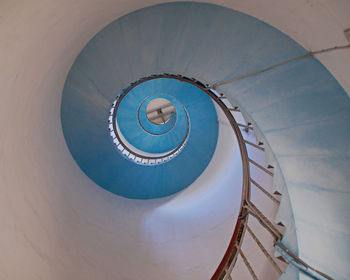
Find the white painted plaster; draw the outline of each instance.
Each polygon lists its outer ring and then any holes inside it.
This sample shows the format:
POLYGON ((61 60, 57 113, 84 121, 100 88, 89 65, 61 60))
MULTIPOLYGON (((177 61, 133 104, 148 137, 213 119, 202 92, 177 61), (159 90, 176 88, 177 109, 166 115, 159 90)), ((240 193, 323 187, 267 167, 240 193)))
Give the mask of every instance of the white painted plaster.
MULTIPOLYGON (((140 0, 128 1, 124 0, 82 1, 2 0, 0 4, 0 62, 0 80, 2 91, 0 106, 0 208, 0 279, 145 279, 192 279, 195 274, 210 273, 216 264, 209 268, 198 262, 188 262, 188 266, 181 266, 185 259, 180 250, 175 251, 179 266, 169 267, 169 252, 159 240, 159 236, 178 241, 183 233, 173 228, 176 223, 182 224, 179 228, 189 228, 186 235, 196 242, 184 241, 180 243, 190 251, 202 246, 198 254, 207 260, 206 255, 214 250, 219 256, 227 243, 227 233, 232 227, 233 210, 227 203, 218 203, 212 208, 226 215, 213 216, 196 213, 185 222, 177 216, 180 212, 188 214, 190 197, 201 190, 208 189, 209 185, 193 186, 173 199, 138 203, 116 197, 97 187, 77 167, 66 147, 61 130, 59 116, 59 106, 64 80, 75 57, 90 38, 110 21, 136 9, 161 2, 140 0), (196 235, 196 228, 206 227, 204 240, 209 240, 210 247, 196 235), (216 225, 209 231, 215 216, 216 225), (159 231, 154 231, 156 221, 159 227, 159 231), (182 202, 175 206, 176 199, 182 202), (168 237, 170 231, 174 236, 168 237)), ((275 26, 309 49, 317 49, 347 43, 342 33, 344 28, 350 27, 350 2, 346 0, 331 1, 289 0, 284 1, 268 0, 228 1, 210 1, 250 14, 275 26)), ((350 60, 349 49, 318 56, 320 60, 350 94, 350 60)), ((197 197, 198 203, 208 203, 208 197, 197 197)), ((213 195, 219 190, 210 188, 213 195)))
POLYGON ((162 199, 146 201, 128 200, 109 193, 92 183, 80 170, 70 156, 63 139, 59 119, 59 94, 55 95, 62 87, 54 88, 58 80, 60 86, 66 77, 57 75, 55 67, 61 65, 58 59, 53 69, 38 73, 40 67, 50 67, 43 58, 42 65, 37 66, 35 71, 29 71, 33 64, 24 64, 22 68, 14 70, 20 82, 9 83, 4 99, 15 106, 15 111, 2 110, 1 114, 8 113, 0 120, 5 133, 1 135, 1 194, 0 198, 2 227, 0 233, 0 279, 139 279, 147 275, 147 279, 208 279, 215 270, 229 243, 237 216, 240 199, 241 175, 240 158, 232 131, 223 125, 219 131, 220 135, 217 150, 207 170, 191 187, 176 195, 162 199))

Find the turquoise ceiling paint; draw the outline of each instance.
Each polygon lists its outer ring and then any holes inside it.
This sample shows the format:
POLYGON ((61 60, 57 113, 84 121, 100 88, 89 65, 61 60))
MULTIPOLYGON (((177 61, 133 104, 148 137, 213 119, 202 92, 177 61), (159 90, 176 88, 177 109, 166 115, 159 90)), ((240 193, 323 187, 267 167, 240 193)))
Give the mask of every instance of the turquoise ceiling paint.
MULTIPOLYGON (((195 77, 205 82, 215 82, 248 73, 305 53, 305 49, 280 31, 267 24, 247 15, 215 5, 189 2, 178 2, 154 6, 136 11, 113 22, 95 36, 79 56, 68 75, 62 99, 61 115, 64 134, 70 151, 82 169, 96 182, 111 191, 129 197, 133 195, 128 186, 129 177, 135 174, 131 162, 116 161, 104 129, 108 108, 117 94, 131 82, 141 77, 163 72, 178 73, 195 77), (101 166, 94 167, 95 161, 106 162, 101 166), (117 176, 121 180, 113 182, 117 176)), ((222 87, 223 92, 246 110, 271 146, 285 179, 291 202, 291 216, 286 218, 289 222, 283 242, 296 253, 336 279, 347 279, 350 272, 348 264, 350 239, 348 234, 350 226, 349 185, 349 175, 350 104, 348 96, 326 69, 312 56, 222 87), (329 252, 337 252, 329 261, 329 252), (314 211, 308 211, 311 203, 314 211)), ((140 190, 156 176, 156 183, 168 184, 173 180, 179 180, 172 186, 182 185, 182 172, 190 183, 204 168, 205 163, 200 168, 194 163, 186 165, 191 156, 184 151, 170 163, 173 177, 167 181, 153 169, 141 179, 140 190), (186 169, 197 169, 197 174, 190 179, 186 169), (187 167, 182 169, 181 163, 187 167)), ((208 143, 208 147, 186 145, 202 156, 209 156, 211 147, 208 143)), ((153 189, 156 184, 148 184, 148 188, 153 189)), ((191 133, 201 128, 191 128, 191 133)))
POLYGON ((201 119, 192 116, 198 113, 198 107, 204 112, 212 108, 212 101, 196 86, 175 79, 167 78, 159 78, 144 82, 135 87, 122 99, 117 112, 117 117, 118 125, 123 135, 130 144, 143 151, 151 153, 164 153, 174 149, 180 145, 186 135, 187 129, 187 113, 190 120, 190 127, 196 127, 201 126, 201 119), (147 119, 145 111, 148 104, 151 100, 160 97, 165 98, 172 102, 176 110, 176 121, 173 128, 171 121, 164 125, 157 125, 153 124, 147 119), (154 135, 146 132, 161 133, 160 135, 154 135), (139 122, 138 114, 140 118, 139 122), (197 106, 192 105, 197 104, 197 106))
MULTIPOLYGON (((85 173, 100 186, 116 194, 130 198, 147 199, 166 196, 177 192, 188 186, 201 174, 208 164, 215 150, 218 134, 218 124, 216 110, 209 96, 195 86, 175 79, 161 78, 142 83, 129 92, 121 102, 117 114, 117 122, 125 138, 137 148, 145 152, 158 153, 166 152, 175 148, 181 144, 186 135, 188 118, 190 123, 186 144, 180 153, 169 161, 156 165, 141 165, 124 157, 115 146, 108 130, 108 114, 111 107, 96 101, 102 96, 90 88, 78 90, 87 80, 73 78, 76 65, 81 65, 78 57, 68 76, 63 94, 61 114, 63 131, 69 148, 74 158, 85 173), (153 135, 145 131, 141 126, 138 119, 138 110, 145 100, 157 97, 165 97, 173 103, 177 112, 174 127, 164 134, 158 135, 153 135), (149 95, 155 92, 165 92, 169 94, 149 95), (157 90, 149 91, 150 87, 157 90)), ((143 121, 150 123, 143 111, 144 117, 143 121)))
POLYGON ((126 46, 117 20, 98 33, 85 47, 75 61, 68 75, 62 95, 61 113, 62 127, 67 144, 72 155, 82 170, 94 181, 100 186, 111 192, 128 198, 147 199, 162 197, 173 194, 190 185, 204 170, 209 163, 215 150, 218 134, 218 124, 216 110, 210 98, 196 86, 175 79, 167 78, 154 79, 140 84, 132 89, 123 99, 117 112, 117 120, 120 130, 127 141, 138 149, 150 153, 164 153, 177 147, 185 137, 187 129, 187 114, 189 121, 189 132, 186 144, 180 153, 171 160, 161 164, 150 166, 137 164, 121 155, 114 144, 108 130, 108 116, 110 108, 115 99, 127 85, 143 76, 130 75, 132 63, 126 68, 121 66, 122 62, 116 63, 115 59, 121 55, 128 61, 134 49, 129 49, 129 56, 120 51, 118 45, 126 46), (163 97, 169 99, 176 107, 175 125, 164 134, 156 135, 146 132, 141 126, 137 116, 141 113, 141 122, 146 125, 149 130, 154 130, 156 125, 150 123, 143 111, 146 107, 149 101, 157 97, 163 97), (119 74, 120 67, 125 68, 119 74))

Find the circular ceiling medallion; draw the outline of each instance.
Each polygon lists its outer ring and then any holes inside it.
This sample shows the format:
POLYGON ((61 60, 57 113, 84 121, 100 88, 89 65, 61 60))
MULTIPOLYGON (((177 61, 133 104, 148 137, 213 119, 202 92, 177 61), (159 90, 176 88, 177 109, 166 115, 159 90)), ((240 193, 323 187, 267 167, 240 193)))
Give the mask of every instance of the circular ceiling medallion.
POLYGON ((148 120, 154 124, 159 125, 163 125, 167 123, 176 112, 176 110, 173 104, 168 100, 164 98, 156 98, 149 102, 149 103, 146 108, 146 115, 148 120))

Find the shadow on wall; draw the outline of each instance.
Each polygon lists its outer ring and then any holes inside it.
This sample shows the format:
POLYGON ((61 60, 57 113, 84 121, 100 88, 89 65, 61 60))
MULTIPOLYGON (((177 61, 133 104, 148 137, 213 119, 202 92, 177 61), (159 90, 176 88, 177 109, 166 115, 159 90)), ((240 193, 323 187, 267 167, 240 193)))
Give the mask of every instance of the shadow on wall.
POLYGON ((71 227, 65 227, 59 231, 64 239, 59 251, 66 254, 64 259, 66 268, 61 271, 61 277, 67 279, 84 276, 93 278, 101 277, 101 272, 105 279, 137 279, 146 275, 151 279, 205 279, 211 277, 223 255, 229 243, 239 211, 241 195, 242 177, 241 161, 238 147, 231 127, 226 125, 219 126, 219 138, 217 148, 211 162, 203 174, 188 188, 172 196, 160 199, 146 200, 130 200, 116 196, 91 183, 68 186, 62 192, 63 205, 72 205, 63 210, 62 216, 71 227))

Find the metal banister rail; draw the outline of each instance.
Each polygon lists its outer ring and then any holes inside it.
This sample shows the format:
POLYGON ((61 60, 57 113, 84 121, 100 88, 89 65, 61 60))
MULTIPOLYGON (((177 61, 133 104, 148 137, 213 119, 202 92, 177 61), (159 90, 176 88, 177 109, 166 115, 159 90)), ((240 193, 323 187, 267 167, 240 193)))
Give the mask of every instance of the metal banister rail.
POLYGON ((224 279, 229 279, 231 272, 239 254, 242 256, 242 253, 240 249, 242 244, 244 235, 247 227, 249 210, 245 207, 248 200, 250 200, 250 175, 249 160, 246 146, 240 129, 238 124, 233 116, 230 111, 222 100, 222 98, 219 98, 211 89, 206 89, 205 91, 216 103, 223 111, 236 135, 238 144, 239 146, 242 163, 242 173, 243 179, 241 203, 239 216, 235 226, 234 233, 232 237, 229 245, 224 256, 215 272, 211 278, 211 280, 224 279))
MULTIPOLYGON (((253 129, 250 123, 246 124, 237 123, 229 108, 224 103, 222 100, 222 93, 219 98, 212 90, 207 89, 207 94, 218 104, 225 114, 236 135, 240 151, 242 163, 243 177, 242 195, 240 212, 230 244, 224 256, 217 269, 210 280, 231 279, 231 273, 239 255, 242 259, 248 270, 253 280, 258 280, 258 276, 257 276, 241 248, 244 236, 246 230, 248 230, 263 252, 264 254, 273 265, 280 275, 282 271, 257 238, 248 226, 248 219, 249 215, 254 216, 273 236, 276 241, 282 241, 282 234, 262 213, 250 200, 251 186, 250 184, 253 180, 250 175, 250 162, 272 177, 273 173, 253 160, 249 158, 246 145, 248 144, 260 150, 264 151, 263 148, 251 142, 244 139, 240 127, 253 129)), ((279 201, 265 190, 265 194, 269 194, 275 201, 273 202, 279 201)), ((234 111, 239 111, 237 106, 234 111)))
MULTIPOLYGON (((227 98, 222 94, 219 95, 214 91, 210 89, 208 84, 206 85, 195 79, 180 75, 164 73, 165 74, 157 74, 142 78, 135 82, 130 84, 128 88, 124 89, 122 93, 114 104, 115 110, 111 111, 111 117, 110 125, 112 125, 114 131, 117 131, 116 124, 116 112, 121 101, 132 88, 145 81, 161 78, 171 78, 186 82, 196 86, 206 93, 222 110, 229 122, 236 136, 240 152, 242 164, 242 175, 243 179, 241 201, 239 216, 236 223, 233 234, 228 247, 219 265, 211 278, 212 280, 225 279, 231 279, 231 273, 239 255, 242 257, 251 274, 254 279, 258 279, 241 249, 245 232, 248 226, 248 220, 249 214, 253 215, 272 233, 277 233, 276 240, 281 240, 282 236, 273 225, 250 201, 250 185, 251 181, 250 174, 250 168, 249 164, 252 160, 248 156, 246 143, 262 151, 263 148, 251 142, 245 140, 242 135, 241 128, 247 131, 254 130, 250 123, 245 124, 237 123, 232 113, 240 111, 238 107, 228 108, 224 102, 227 98)), ((254 162, 261 169, 271 175, 273 174, 263 167, 254 162)), ((121 142, 120 137, 116 133, 116 138, 121 142)), ((129 150, 126 146, 124 148, 129 150)), ((131 153, 134 151, 128 151, 131 153)), ((140 157, 141 155, 136 155, 140 157)))
POLYGON ((254 165, 267 174, 273 176, 272 172, 255 161, 249 158, 246 145, 247 144, 259 150, 264 151, 264 149, 258 145, 244 139, 240 127, 244 128, 245 131, 254 130, 250 123, 245 124, 237 123, 232 113, 241 111, 237 106, 232 108, 226 106, 223 100, 228 99, 221 92, 218 96, 209 86, 202 83, 193 78, 188 78, 180 75, 164 74, 165 76, 176 77, 177 79, 192 83, 201 89, 212 98, 215 103, 222 109, 236 135, 241 155, 243 176, 242 194, 240 211, 230 243, 219 265, 210 280, 232 280, 231 273, 239 255, 243 261, 247 268, 253 280, 258 280, 258 277, 249 263, 241 248, 245 232, 248 231, 257 244, 260 249, 276 271, 281 275, 282 271, 275 261, 263 246, 254 233, 248 226, 248 219, 249 215, 255 217, 258 221, 273 237, 275 241, 274 246, 282 255, 285 262, 294 265, 300 270, 316 279, 323 280, 335 280, 328 275, 313 268, 307 264, 290 251, 282 242, 283 235, 280 231, 250 200, 251 190, 251 182, 257 187, 275 203, 279 206, 279 201, 264 189, 255 181, 250 177, 250 163, 254 165))
MULTIPOLYGON (((284 261, 295 266, 301 271, 309 275, 315 279, 324 280, 335 280, 329 276, 311 267, 303 261, 286 247, 282 242, 283 235, 275 224, 268 219, 256 206, 251 200, 251 186, 253 185, 268 197, 277 207, 281 202, 266 190, 251 177, 250 172, 250 164, 255 166, 270 176, 274 176, 272 172, 249 157, 247 150, 247 145, 264 152, 266 150, 258 144, 245 140, 242 134, 241 128, 246 132, 255 131, 250 122, 243 124, 236 121, 233 113, 242 111, 238 106, 227 106, 224 101, 228 99, 221 93, 216 93, 209 84, 204 84, 196 79, 176 74, 162 73, 164 74, 156 74, 142 78, 131 84, 129 88, 122 93, 115 105, 119 105, 120 101, 128 92, 131 89, 140 83, 146 81, 159 78, 172 78, 195 85, 207 94, 221 108, 230 124, 236 136, 241 156, 243 177, 240 210, 238 218, 228 247, 222 259, 210 280, 232 280, 231 273, 239 256, 241 257, 252 279, 257 280, 259 279, 253 268, 242 250, 242 245, 245 233, 247 231, 278 274, 282 275, 282 270, 273 258, 264 247, 261 242, 248 225, 248 220, 249 216, 253 217, 271 234, 274 239, 274 246, 277 251, 281 253, 284 261)), ((116 110, 113 111, 113 121, 116 116, 116 110)), ((115 120, 113 124, 115 129, 115 120)), ((177 152, 181 151, 180 147, 177 152)))
POLYGON ((301 271, 315 279, 322 280, 334 280, 332 277, 312 267, 303 261, 286 247, 282 242, 283 235, 280 230, 250 201, 251 183, 261 190, 265 195, 278 205, 281 203, 278 200, 250 177, 249 162, 267 174, 273 176, 272 172, 249 157, 247 151, 246 144, 264 152, 265 149, 256 144, 244 139, 240 127, 244 128, 247 133, 248 129, 254 130, 250 123, 245 124, 237 123, 231 112, 241 112, 237 106, 232 109, 227 107, 222 100, 223 94, 219 97, 211 90, 207 87, 206 92, 220 107, 224 112, 236 135, 241 154, 243 170, 243 186, 241 208, 232 238, 224 256, 217 269, 210 280, 232 280, 231 273, 239 255, 242 259, 253 280, 259 280, 257 276, 241 248, 246 229, 263 253, 272 265, 275 270, 281 275, 282 271, 273 258, 266 250, 263 245, 248 225, 248 219, 249 215, 255 217, 258 221, 273 237, 275 241, 274 246, 278 252, 282 255, 284 261, 295 266, 301 271))

